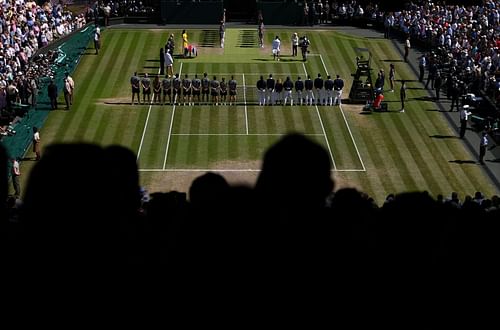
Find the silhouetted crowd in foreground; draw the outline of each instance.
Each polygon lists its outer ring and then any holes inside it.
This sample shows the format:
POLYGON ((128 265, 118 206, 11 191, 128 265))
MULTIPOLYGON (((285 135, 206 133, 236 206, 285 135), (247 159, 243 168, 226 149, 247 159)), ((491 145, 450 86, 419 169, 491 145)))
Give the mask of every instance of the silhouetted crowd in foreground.
MULTIPOLYGON (((473 200, 458 207, 453 200, 440 202, 423 192, 410 192, 392 196, 379 208, 360 191, 348 188, 334 191, 335 184, 331 177, 331 165, 327 150, 300 134, 289 134, 267 150, 255 187, 231 185, 219 174, 207 173, 196 178, 189 189, 189 199, 181 192, 152 193, 149 200, 142 198, 136 156, 131 150, 119 146, 103 147, 89 144, 59 144, 48 146, 30 173, 23 201, 13 218, 13 211, 2 204, 1 217, 8 261, 14 264, 40 266, 78 266, 109 267, 126 264, 163 266, 175 273, 190 273, 229 270, 241 272, 247 269, 266 270, 306 269, 312 273, 328 271, 332 268, 367 271, 376 267, 391 267, 430 270, 452 267, 480 267, 497 255, 498 246, 496 239, 500 210, 492 207, 487 211, 477 202, 473 200)), ((1 199, 7 198, 7 176, 1 176, 1 199)), ((3 150, 0 163, 5 174, 7 161, 3 150)))

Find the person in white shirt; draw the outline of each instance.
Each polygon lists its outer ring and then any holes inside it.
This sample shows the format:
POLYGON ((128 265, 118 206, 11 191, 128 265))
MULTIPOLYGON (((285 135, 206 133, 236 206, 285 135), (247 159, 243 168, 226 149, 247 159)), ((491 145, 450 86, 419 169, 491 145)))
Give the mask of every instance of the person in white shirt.
POLYGON ((165 65, 167 69, 167 73, 168 77, 172 77, 173 75, 173 63, 174 61, 169 49, 167 49, 164 56, 165 56, 165 65))
POLYGON ((299 43, 299 38, 297 33, 294 33, 292 36, 292 56, 297 56, 298 45, 299 43))
POLYGON ((276 58, 279 62, 280 58, 280 48, 281 42, 278 36, 276 36, 272 43, 272 47, 273 59, 276 60, 276 58))
POLYGON ((19 160, 16 158, 12 158, 12 166, 11 168, 12 172, 11 174, 14 191, 16 198, 19 198, 21 194, 21 189, 19 179, 20 174, 21 176, 19 160))
POLYGON ((94 40, 95 54, 97 55, 100 48, 101 47, 100 38, 101 35, 99 26, 96 24, 94 36, 94 40))
POLYGON ((489 143, 488 136, 486 131, 482 131, 482 136, 480 140, 479 160, 479 162, 482 166, 483 165, 485 164, 483 159, 485 155, 486 151, 486 149, 489 143))
POLYGON ((463 139, 466 131, 467 125, 468 120, 470 115, 472 114, 469 110, 469 105, 464 105, 461 110, 460 113, 460 138, 463 139))

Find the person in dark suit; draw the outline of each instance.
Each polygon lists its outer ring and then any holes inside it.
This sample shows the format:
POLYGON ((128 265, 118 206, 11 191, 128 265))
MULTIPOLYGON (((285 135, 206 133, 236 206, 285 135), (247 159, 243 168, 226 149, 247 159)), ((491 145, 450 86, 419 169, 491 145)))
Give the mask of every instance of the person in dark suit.
POLYGON ((406 91, 406 84, 405 80, 403 80, 401 81, 400 96, 401 104, 401 108, 400 112, 403 113, 405 112, 404 105, 405 107, 406 91))
POLYGON ((51 108, 53 110, 57 109, 57 98, 58 90, 57 86, 54 82, 52 78, 48 86, 48 96, 50 100, 51 108))
POLYGON ((162 76, 164 75, 165 63, 165 57, 164 48, 160 48, 160 75, 162 76))

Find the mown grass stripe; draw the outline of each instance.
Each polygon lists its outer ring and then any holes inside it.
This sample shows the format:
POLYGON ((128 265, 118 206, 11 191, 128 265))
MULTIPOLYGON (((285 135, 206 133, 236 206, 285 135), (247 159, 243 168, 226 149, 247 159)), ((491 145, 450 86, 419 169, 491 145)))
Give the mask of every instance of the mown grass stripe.
MULTIPOLYGON (((81 104, 85 110, 81 109, 73 119, 73 120, 66 125, 76 132, 75 136, 83 140, 93 140, 100 121, 100 113, 94 119, 95 112, 98 107, 95 102, 96 98, 100 98, 104 89, 107 84, 112 84, 116 81, 104 79, 97 75, 89 75, 90 79, 83 83, 83 87, 79 94, 74 95, 83 101, 81 104)), ((109 38, 106 49, 102 51, 99 58, 94 58, 90 65, 98 72, 104 72, 117 57, 123 57, 127 56, 123 52, 123 43, 127 36, 122 33, 113 38, 109 38)), ((116 74, 113 78, 117 79, 116 74)))

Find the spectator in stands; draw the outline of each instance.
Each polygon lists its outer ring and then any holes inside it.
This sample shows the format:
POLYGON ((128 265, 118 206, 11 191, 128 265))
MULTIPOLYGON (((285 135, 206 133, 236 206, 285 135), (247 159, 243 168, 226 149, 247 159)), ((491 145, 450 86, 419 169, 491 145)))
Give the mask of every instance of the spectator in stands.
POLYGON ((394 17, 392 13, 388 13, 385 15, 384 24, 384 38, 389 39, 391 35, 391 30, 394 24, 394 17))
POLYGON ((271 235, 270 247, 271 259, 277 263, 271 266, 284 266, 314 264, 325 250, 319 247, 326 242, 321 236, 323 230, 326 203, 326 199, 333 189, 334 183, 331 174, 331 162, 328 152, 319 144, 300 134, 288 134, 283 137, 266 151, 262 164, 262 168, 255 185, 258 207, 263 217, 270 220, 266 225, 271 235), (272 251, 281 251, 280 258, 275 259, 272 251))
POLYGON ((7 168, 8 160, 6 151, 2 143, 0 143, 0 202, 0 218, 1 219, 0 223, 0 229, 4 233, 6 233, 5 227, 7 224, 5 220, 7 217, 5 204, 6 203, 2 202, 7 200, 8 190, 8 170, 7 168))
POLYGON ((110 3, 106 3, 102 8, 104 16, 104 24, 105 26, 109 26, 109 21, 111 13, 111 8, 109 4, 110 3))
POLYGON ((33 77, 30 77, 29 82, 30 93, 31 97, 31 101, 30 103, 32 107, 36 109, 37 105, 39 89, 38 84, 37 78, 33 77))

